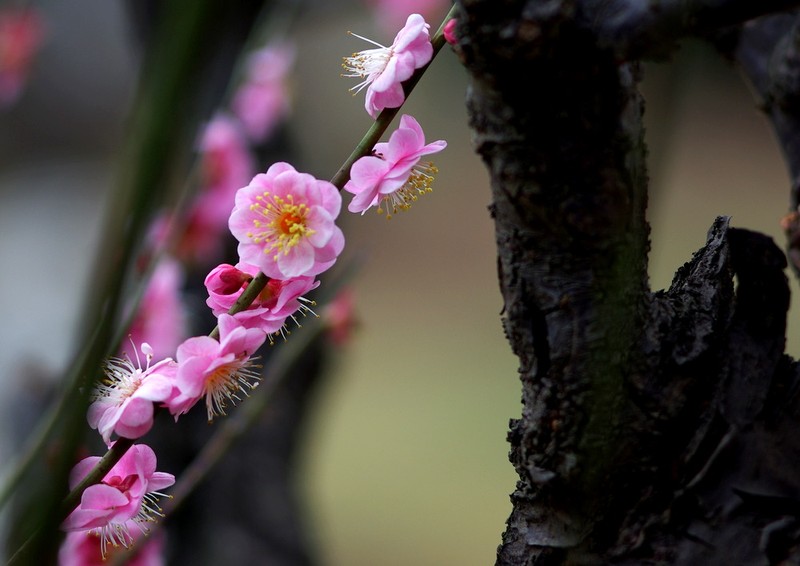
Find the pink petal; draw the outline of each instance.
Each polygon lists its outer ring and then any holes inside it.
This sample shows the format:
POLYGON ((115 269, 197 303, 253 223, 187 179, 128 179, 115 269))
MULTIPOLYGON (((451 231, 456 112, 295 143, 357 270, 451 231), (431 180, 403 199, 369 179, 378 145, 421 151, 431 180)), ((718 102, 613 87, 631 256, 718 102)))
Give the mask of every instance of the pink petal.
POLYGON ((163 472, 154 472, 148 480, 147 488, 148 492, 159 491, 174 484, 175 482, 175 476, 171 474, 163 472))
POLYGON ((80 507, 85 510, 106 510, 127 505, 129 501, 127 497, 117 488, 101 483, 88 487, 82 494, 80 507))
POLYGON ((178 375, 180 375, 180 365, 190 358, 201 356, 214 356, 219 350, 219 342, 208 336, 195 336, 184 341, 177 349, 177 358, 179 366, 178 375))
POLYGON ((144 428, 148 430, 152 427, 154 408, 152 402, 144 399, 132 399, 121 415, 117 425, 115 428, 118 435, 128 438, 137 438, 147 431, 139 432, 139 429, 144 428), (135 437, 130 435, 135 433, 135 437))
POLYGON ((282 253, 278 254, 277 266, 284 278, 290 278, 309 274, 314 266, 314 249, 308 241, 300 240, 298 244, 288 250, 288 253, 282 253))
POLYGON ((153 402, 158 402, 166 400, 171 394, 173 386, 173 378, 168 377, 160 374, 152 374, 145 377, 142 383, 137 390, 135 397, 147 400, 153 402))
POLYGON ((69 479, 69 485, 70 489, 74 489, 75 486, 83 480, 101 459, 99 456, 92 456, 83 459, 74 466, 70 472, 69 479))
POLYGON ((333 217, 321 206, 311 206, 307 218, 307 222, 309 226, 315 232, 307 237, 307 241, 315 248, 324 246, 331 237, 333 229, 335 226, 333 217))

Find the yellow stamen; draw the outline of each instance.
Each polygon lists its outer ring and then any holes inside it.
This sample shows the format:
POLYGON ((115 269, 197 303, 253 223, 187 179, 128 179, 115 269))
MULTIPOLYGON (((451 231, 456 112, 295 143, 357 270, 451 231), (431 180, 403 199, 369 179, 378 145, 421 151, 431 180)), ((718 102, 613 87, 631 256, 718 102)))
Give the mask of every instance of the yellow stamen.
POLYGON ((290 249, 298 244, 305 237, 312 235, 316 232, 307 226, 307 219, 310 209, 305 203, 295 204, 293 195, 289 195, 285 198, 271 194, 267 191, 256 197, 256 202, 250 205, 250 210, 260 215, 262 219, 257 218, 253 220, 254 230, 246 234, 255 244, 264 244, 264 254, 274 253, 275 261, 281 253, 288 255, 290 249))
MULTIPOLYGON (((408 210, 415 201, 422 195, 432 192, 432 185, 434 177, 438 170, 431 162, 423 162, 415 165, 406 183, 399 189, 385 196, 382 202, 385 202, 387 210, 386 218, 389 219, 400 210, 408 210), (391 214, 387 211, 391 208, 391 214)), ((384 209, 379 206, 377 210, 378 214, 384 214, 384 209)))

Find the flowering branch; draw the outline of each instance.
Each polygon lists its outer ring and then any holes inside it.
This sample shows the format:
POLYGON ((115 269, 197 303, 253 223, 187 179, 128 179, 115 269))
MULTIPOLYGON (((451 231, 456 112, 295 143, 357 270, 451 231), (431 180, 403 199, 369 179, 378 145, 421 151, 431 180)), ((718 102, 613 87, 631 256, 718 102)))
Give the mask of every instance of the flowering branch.
MULTIPOLYGON (((268 238, 272 237, 266 232, 256 238, 249 232, 245 232, 243 238, 237 231, 237 222, 243 226, 243 230, 253 230, 252 226, 260 226, 261 220, 250 221, 247 217, 255 208, 256 212, 265 215, 272 214, 276 207, 290 212, 281 212, 290 216, 281 216, 280 222, 290 222, 292 226, 298 226, 307 213, 304 204, 297 204, 293 194, 270 196, 271 201, 261 205, 258 200, 262 197, 260 191, 265 190, 256 186, 254 190, 247 186, 237 193, 237 200, 231 220, 231 230, 240 240, 240 255, 245 259, 242 250, 253 243, 257 244, 257 254, 253 256, 254 261, 261 263, 264 251, 278 250, 276 255, 267 257, 277 263, 277 268, 268 262, 269 275, 263 271, 259 271, 247 284, 234 304, 228 311, 226 323, 220 317, 220 325, 212 330, 208 338, 214 339, 214 344, 228 352, 226 343, 234 341, 233 334, 237 332, 243 336, 246 330, 235 322, 232 316, 246 310, 251 306, 275 277, 282 276, 299 276, 307 273, 313 275, 331 266, 343 245, 343 237, 340 244, 337 239, 331 240, 334 253, 332 262, 323 255, 318 261, 320 265, 312 267, 317 271, 297 271, 299 263, 292 257, 285 260, 283 267, 278 260, 288 256, 289 251, 295 252, 294 248, 296 236, 273 243, 268 238), (247 190, 254 191, 255 204, 246 201, 247 190), (240 204, 239 194, 244 195, 240 204), (265 250, 263 242, 269 245, 265 250), (220 347, 217 339, 223 343, 220 347)), ((424 63, 419 65, 408 79, 402 83, 403 100, 396 107, 383 109, 375 122, 353 152, 328 185, 340 190, 347 184, 351 167, 358 159, 369 155, 405 100, 428 67, 433 56, 440 50, 444 43, 444 26, 454 13, 455 6, 447 16, 429 44, 432 52, 424 63)), ((251 389, 255 385, 244 381, 251 376, 244 362, 238 362, 239 373, 233 373, 227 378, 237 380, 239 385, 225 384, 223 389, 214 393, 213 403, 209 394, 206 402, 209 408, 209 421, 214 415, 224 414, 224 397, 234 398, 233 386, 244 392, 241 383, 251 389)), ((298 182, 309 183, 310 176, 298 173, 289 164, 274 164, 265 175, 257 175, 253 182, 267 183, 276 182, 281 175, 284 183, 287 178, 294 179, 298 182)), ((64 508, 73 509, 80 499, 84 490, 102 480, 107 471, 98 466, 89 473, 80 484, 75 487, 64 502, 64 508)), ((175 399, 153 398, 152 401, 166 401, 171 411, 176 417, 189 409, 198 398, 182 390, 175 399)), ((193 353, 209 347, 202 337, 188 339, 186 346, 178 347, 178 362, 180 365, 183 347, 184 360, 193 353)), ((133 445, 132 441, 118 443, 111 449, 101 461, 111 466, 124 455, 126 449, 133 445)), ((229 443, 221 444, 217 443, 208 448, 206 455, 211 454, 215 455, 200 460, 200 467, 208 465, 202 462, 210 462, 219 457, 217 451, 229 443)), ((425 152, 427 146, 421 150, 407 156, 406 179, 411 173, 411 168, 425 152)), ((147 370, 131 368, 132 376, 124 376, 125 379, 144 379, 151 371, 148 354, 148 366, 147 370)), ((409 132, 418 137, 418 143, 422 140, 422 131, 413 119, 404 119, 402 124, 413 123, 415 127, 405 127, 409 132)), ((312 186, 319 190, 324 189, 323 182, 313 181, 312 186)), ((265 404, 270 398, 271 388, 261 396, 265 404)), ((309 229, 303 226, 301 230, 306 230, 312 235, 320 231, 316 228, 309 229)), ((437 152, 445 146, 444 142, 435 142, 437 152)), ((248 357, 256 349, 249 346, 245 350, 248 357)), ((338 214, 338 204, 330 211, 331 215, 338 214)), ((425 36, 427 41, 427 25, 422 20, 425 27, 425 36)), ((232 424, 229 430, 235 430, 237 425, 232 424)), ((263 192, 263 198, 273 193, 263 192)), ((193 483, 189 482, 189 487, 184 489, 190 490, 193 483)), ((282 229, 285 225, 281 224, 277 227, 282 229)), ((114 429, 105 429, 110 433, 114 429)), ((428 176, 428 183, 432 177, 428 176)), ((224 434, 219 438, 226 438, 224 434)), ((207 371, 213 371, 210 367, 207 371)), ((305 233, 301 231, 300 236, 305 233)), ((180 380, 180 369, 178 379, 180 380)))
MULTIPOLYGON (((369 155, 375 145, 386 130, 399 111, 401 107, 383 109, 362 139, 358 144, 333 177, 330 182, 341 190, 350 178, 350 170, 352 166, 359 158, 369 155)), ((439 28, 431 38, 431 42, 433 49, 431 63, 445 43, 444 30, 445 25, 455 16, 458 7, 454 5, 443 20, 439 28)), ((403 90, 406 98, 408 97, 422 76, 427 71, 430 62, 413 72, 411 77, 402 84, 403 90)))

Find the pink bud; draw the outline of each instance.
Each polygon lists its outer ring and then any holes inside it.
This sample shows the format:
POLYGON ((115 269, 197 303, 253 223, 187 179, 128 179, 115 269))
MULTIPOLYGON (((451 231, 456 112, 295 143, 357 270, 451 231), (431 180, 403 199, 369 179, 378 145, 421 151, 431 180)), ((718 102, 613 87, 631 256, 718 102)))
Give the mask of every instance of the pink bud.
POLYGON ((455 18, 451 18, 445 25, 443 29, 443 34, 447 42, 452 45, 456 45, 456 39, 457 39, 455 34, 456 20, 455 18))
POLYGON ((252 279, 251 275, 244 272, 229 264, 221 264, 212 270, 208 275, 205 281, 207 288, 215 293, 222 295, 230 295, 238 292, 252 279))

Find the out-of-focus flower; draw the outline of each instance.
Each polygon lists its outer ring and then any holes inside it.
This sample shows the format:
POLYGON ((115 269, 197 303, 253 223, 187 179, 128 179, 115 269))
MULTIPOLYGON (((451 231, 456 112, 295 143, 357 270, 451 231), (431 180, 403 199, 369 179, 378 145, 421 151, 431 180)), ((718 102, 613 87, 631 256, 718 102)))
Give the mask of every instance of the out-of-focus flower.
MULTIPOLYGON (((287 319, 291 318, 299 325, 294 315, 299 312, 304 315, 310 311, 314 303, 303 296, 320 285, 313 276, 302 276, 285 280, 271 279, 248 308, 233 315, 238 320, 247 328, 258 328, 264 331, 272 342, 272 333, 283 333, 287 319)), ((205 280, 205 285, 210 296, 206 302, 216 316, 229 311, 252 279, 259 271, 257 267, 240 261, 236 266, 224 264, 218 266, 209 273, 205 280)))
POLYGON ((154 403, 166 401, 172 393, 172 383, 178 367, 170 357, 150 366, 154 354, 148 343, 143 343, 141 349, 147 360, 145 368, 135 367, 129 358, 110 358, 105 365, 105 378, 96 388, 93 394, 93 400, 87 412, 87 419, 90 427, 98 430, 105 442, 109 446, 111 434, 115 433, 119 436, 132 439, 141 437, 151 429, 153 424, 154 403))
POLYGON ((7 106, 16 101, 23 89, 27 80, 32 63, 45 37, 45 28, 44 21, 39 11, 31 7, 22 8, 7 6, 0 9, 0 106, 7 106))
POLYGON ((401 83, 410 78, 415 70, 427 64, 432 59, 433 49, 429 35, 429 26, 420 14, 411 14, 407 19, 405 25, 396 36, 391 46, 387 47, 358 35, 353 35, 378 47, 365 50, 344 58, 343 67, 348 73, 342 76, 363 78, 365 80, 349 90, 359 92, 366 87, 365 107, 370 116, 374 118, 385 108, 396 108, 401 106, 406 98, 401 83))
POLYGON ((377 23, 386 33, 390 33, 402 26, 410 14, 416 13, 421 15, 429 22, 440 21, 452 4, 452 0, 365 0, 365 4, 372 10, 377 23))
POLYGON ((152 357, 158 359, 173 356, 178 345, 186 337, 187 331, 186 313, 181 294, 184 277, 183 269, 176 259, 164 256, 157 265, 149 281, 129 330, 130 340, 122 347, 122 354, 132 359, 136 357, 137 353, 133 344, 148 343, 152 350, 152 357))
MULTIPOLYGON (((64 531, 92 531, 100 537, 101 556, 106 556, 109 541, 113 546, 127 547, 135 540, 130 531, 131 523, 143 532, 147 532, 147 523, 156 521, 155 516, 160 516, 160 509, 157 504, 158 498, 162 496, 161 490, 174 484, 175 479, 172 474, 156 471, 156 455, 146 444, 132 445, 100 482, 89 487, 83 492, 80 505, 61 523, 64 531)), ((74 489, 100 461, 99 455, 83 459, 72 469, 69 479, 70 489, 74 489)))
POLYGON ((262 143, 272 134, 276 126, 287 116, 291 109, 291 100, 287 76, 293 65, 295 57, 295 48, 287 42, 266 46, 252 53, 247 59, 245 80, 235 93, 231 105, 231 109, 241 122, 250 139, 256 143, 262 143))
POLYGON ((342 346, 350 340, 353 330, 357 327, 358 323, 355 313, 355 306, 354 293, 351 288, 345 288, 339 292, 329 304, 324 309, 321 316, 327 329, 327 334, 335 345, 342 346))
MULTIPOLYGON (((377 143, 372 154, 361 158, 354 163, 351 169, 351 178, 343 189, 355 195, 348 208, 351 212, 364 212, 372 206, 381 206, 382 201, 387 201, 387 208, 393 212, 408 209, 420 194, 430 192, 434 174, 438 171, 430 162, 419 163, 422 156, 438 152, 446 147, 445 140, 439 140, 426 145, 423 131, 417 121, 411 115, 402 115, 399 128, 392 133, 387 143, 377 143)), ((378 213, 383 213, 383 208, 378 208, 378 213)))
MULTIPOLYGON (((181 233, 174 238, 174 246, 171 252, 177 259, 187 264, 201 265, 213 262, 223 254, 224 237, 237 190, 246 185, 254 174, 253 158, 245 135, 237 119, 224 112, 218 112, 204 127, 197 146, 200 163, 199 188, 189 204, 181 233)), ((166 242, 174 218, 168 213, 162 213, 152 223, 148 236, 148 242, 151 249, 157 249, 166 242)))
MULTIPOLYGON (((193 202, 189 206, 181 233, 176 236, 170 252, 175 259, 188 265, 200 265, 217 260, 223 254, 224 248, 223 236, 225 228, 211 221, 205 213, 203 206, 198 206, 193 202)), ((170 212, 162 211, 151 223, 147 236, 148 247, 149 251, 158 249, 166 243, 172 229, 172 222, 176 219, 170 212)), ((229 206, 226 211, 231 211, 229 206)))
POLYGON ((178 347, 177 354, 178 367, 173 397, 165 403, 176 419, 194 406, 201 398, 205 397, 208 421, 212 421, 215 416, 224 415, 228 402, 234 405, 241 400, 239 393, 247 396, 249 391, 256 387, 260 378, 250 357, 266 340, 265 332, 257 329, 247 329, 232 316, 223 313, 218 319, 220 334, 220 341, 208 336, 191 337, 178 347))
MULTIPOLYGON (((106 549, 106 556, 104 556, 101 548, 102 538, 96 534, 88 531, 74 531, 67 534, 59 549, 58 560, 58 566, 108 566, 109 560, 115 558, 119 552, 125 552, 118 548, 106 549)), ((129 521, 124 526, 125 530, 131 534, 134 544, 138 542, 142 547, 134 556, 124 562, 128 566, 164 566, 165 562, 163 554, 164 539, 162 531, 149 536, 147 540, 140 542, 144 535, 135 522, 129 521)))
POLYGON ((312 175, 297 172, 289 163, 280 162, 272 165, 265 174, 257 174, 250 184, 236 192, 235 205, 229 221, 230 230, 239 242, 238 253, 241 261, 257 266, 268 277, 283 280, 296 277, 317 275, 331 267, 344 247, 344 235, 334 222, 341 209, 341 194, 330 182, 315 179, 312 175))
POLYGON ((220 112, 204 128, 199 144, 202 175, 201 180, 202 184, 197 194, 193 206, 206 225, 215 226, 218 233, 226 227, 236 191, 247 184, 254 174, 253 160, 249 147, 238 122, 228 114, 220 112))

